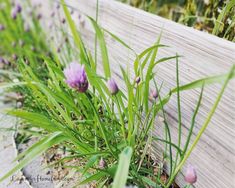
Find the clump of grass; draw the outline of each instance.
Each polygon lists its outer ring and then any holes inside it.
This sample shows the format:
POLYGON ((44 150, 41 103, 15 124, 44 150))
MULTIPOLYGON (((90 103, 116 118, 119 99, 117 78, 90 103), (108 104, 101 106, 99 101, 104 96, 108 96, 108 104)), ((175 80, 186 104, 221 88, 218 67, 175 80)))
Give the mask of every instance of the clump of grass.
MULTIPOLYGON (((0 13, 0 21, 7 27, 0 35, 4 46, 2 55, 6 58, 10 57, 12 53, 17 53, 18 59, 11 62, 11 66, 5 68, 12 71, 6 82, 0 84, 0 88, 9 88, 20 93, 24 99, 23 107, 19 109, 11 109, 6 113, 20 118, 26 123, 28 132, 37 130, 40 134, 39 141, 18 156, 15 160, 20 160, 19 164, 0 178, 0 182, 25 166, 37 156, 41 154, 54 145, 65 148, 69 155, 57 162, 62 165, 69 158, 78 158, 86 164, 78 169, 84 177, 79 183, 79 185, 95 181, 98 186, 112 186, 116 188, 126 185, 136 185, 140 187, 170 187, 178 173, 195 147, 210 121, 216 109, 229 80, 235 76, 235 69, 234 65, 227 74, 204 78, 184 85, 180 85, 178 66, 180 55, 158 59, 158 49, 167 47, 161 43, 161 37, 150 47, 139 54, 135 53, 136 57, 133 63, 133 68, 136 78, 132 79, 128 71, 121 67, 123 81, 126 91, 122 90, 114 78, 110 66, 108 52, 103 32, 109 34, 126 48, 132 49, 123 41, 113 34, 101 28, 95 20, 89 17, 96 33, 96 41, 99 45, 102 59, 102 65, 100 65, 87 48, 72 18, 68 9, 62 0, 62 6, 66 19, 64 24, 68 24, 73 37, 72 41, 66 42, 59 52, 48 49, 56 49, 55 43, 48 46, 38 20, 32 19, 33 28, 40 29, 42 36, 37 36, 23 32, 18 34, 22 24, 17 25, 10 17, 11 7, 10 3, 6 0, 7 9, 0 13), (212 109, 192 145, 189 145, 203 95, 203 88, 212 83, 223 83, 222 88, 212 109), (180 92, 201 87, 201 92, 192 119, 185 146, 182 144, 180 92), (176 59, 176 87, 171 89, 166 96, 162 96, 161 91, 162 85, 157 84, 156 75, 153 69, 166 61, 176 59), (164 143, 164 160, 169 164, 170 170, 168 179, 162 182, 161 175, 165 170, 160 163, 157 175, 154 171, 156 167, 152 165, 153 161, 149 155, 149 147, 153 141, 164 143), (178 143, 173 143, 171 137, 171 130, 165 114, 165 107, 173 95, 177 95, 178 107, 178 143), (29 48, 12 50, 8 44, 23 37, 26 46, 37 41, 35 47, 43 46, 34 54, 29 48), (165 137, 160 138, 152 134, 152 130, 155 124, 155 119, 161 113, 164 119, 165 137), (103 66, 103 75, 98 74, 96 66, 103 66), (172 155, 174 149, 177 156, 172 155), (34 41, 26 40, 28 37, 34 41), (73 60, 77 63, 70 64, 73 60)), ((66 30, 56 30, 66 37, 66 30)), ((23 17, 17 17, 19 22, 23 22, 23 17)), ((70 166, 69 168, 78 168, 77 166, 70 166)))

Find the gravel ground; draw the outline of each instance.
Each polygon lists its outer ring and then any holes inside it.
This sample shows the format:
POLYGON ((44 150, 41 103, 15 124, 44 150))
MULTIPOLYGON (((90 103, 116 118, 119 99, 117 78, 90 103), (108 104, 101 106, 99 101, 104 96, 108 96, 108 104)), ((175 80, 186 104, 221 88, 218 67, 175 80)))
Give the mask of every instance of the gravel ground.
MULTIPOLYGON (((5 109, 10 107, 9 106, 2 103, 2 99, 3 99, 1 92, 0 93, 0 177, 1 177, 14 167, 17 163, 18 162, 13 162, 13 161, 17 155, 17 151, 15 146, 14 135, 14 131, 7 131, 4 129, 13 128, 16 124, 16 119, 12 117, 6 115, 1 112, 5 109)), ((27 180, 25 180, 24 176, 23 176, 21 171, 19 171, 19 172, 1 182, 0 183, 0 187, 3 188, 29 188, 30 186, 27 180)))

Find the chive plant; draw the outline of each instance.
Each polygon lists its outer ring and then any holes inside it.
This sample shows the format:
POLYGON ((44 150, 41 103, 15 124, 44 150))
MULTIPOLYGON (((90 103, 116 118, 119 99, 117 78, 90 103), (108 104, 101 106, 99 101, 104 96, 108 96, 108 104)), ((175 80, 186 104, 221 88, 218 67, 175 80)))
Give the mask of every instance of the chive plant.
MULTIPOLYGON (((95 56, 87 49, 83 40, 63 0, 61 4, 66 18, 62 25, 67 24, 72 34, 73 40, 68 40, 60 46, 60 52, 55 50, 58 43, 48 43, 43 30, 40 25, 40 20, 34 14, 29 22, 31 26, 28 32, 24 32, 24 17, 18 12, 15 19, 11 17, 11 12, 14 8, 9 1, 5 0, 3 5, 7 8, 0 12, 0 24, 2 25, 0 33, 1 47, 1 56, 5 59, 10 59, 14 53, 18 57, 11 60, 11 64, 0 72, 5 75, 5 82, 0 84, 0 88, 20 93, 23 97, 24 103, 20 109, 9 109, 7 114, 21 118, 24 126, 19 129, 32 133, 36 131, 39 140, 16 158, 19 162, 15 167, 0 178, 0 182, 10 176, 16 171, 21 169, 29 163, 36 157, 55 145, 65 149, 69 154, 54 164, 61 165, 72 159, 78 159, 84 164, 79 171, 84 177, 78 184, 87 184, 95 180, 97 186, 105 186, 117 188, 127 185, 135 185, 139 187, 171 187, 177 175, 195 147, 210 121, 217 107, 229 80, 235 76, 235 66, 226 74, 200 79, 185 85, 180 85, 178 67, 179 55, 158 59, 158 49, 167 47, 160 42, 160 38, 150 47, 138 54, 122 40, 110 32, 101 28, 93 18, 88 17, 92 24, 96 33, 95 43, 99 44, 102 60, 102 65, 98 64, 95 51, 95 56), (133 63, 133 68, 135 75, 135 79, 131 78, 129 72, 122 67, 120 68, 126 91, 122 90, 114 78, 110 66, 107 47, 105 42, 104 33, 111 36, 125 48, 129 48, 134 53, 136 57, 133 63), (201 87, 201 92, 193 115, 190 129, 184 145, 182 144, 180 92, 201 87), (192 134, 203 95, 203 88, 212 83, 222 83, 222 88, 215 102, 195 140, 192 140, 192 134), (155 67, 173 58, 176 62, 176 87, 171 89, 167 95, 162 96, 161 91, 163 85, 159 85, 156 79, 155 67), (149 154, 148 147, 155 141, 164 143, 164 157, 170 168, 166 182, 160 178, 165 169, 159 163, 160 169, 156 175, 153 170, 159 166, 153 165, 153 160, 149 154), (174 143, 171 138, 170 126, 166 118, 165 107, 173 95, 177 95, 178 109, 178 142, 174 143), (165 138, 160 138, 152 134, 156 118, 160 113, 164 116, 165 138), (11 44, 20 40, 24 41, 24 48, 12 48, 11 44), (102 66, 103 70, 102 76, 97 71, 97 66, 102 66), (35 51, 31 50, 31 45, 35 47, 35 51), (177 156, 172 155, 174 149, 177 156), (40 30, 40 35, 35 34, 40 30)), ((186 177, 186 182, 193 184, 196 180, 196 172, 191 166, 186 177)), ((69 37, 67 30, 57 28, 55 35, 69 37)), ((77 169, 77 165, 67 167, 77 169)))

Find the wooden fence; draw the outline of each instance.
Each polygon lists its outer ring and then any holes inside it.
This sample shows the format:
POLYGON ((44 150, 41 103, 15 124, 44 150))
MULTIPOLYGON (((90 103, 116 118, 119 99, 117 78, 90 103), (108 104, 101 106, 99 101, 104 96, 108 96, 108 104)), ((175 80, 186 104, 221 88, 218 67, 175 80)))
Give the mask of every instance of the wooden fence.
MULTIPOLYGON (((155 15, 142 11, 112 0, 99 0, 99 12, 98 21, 101 26, 119 37, 123 40, 137 52, 140 52, 154 44, 161 31, 163 32, 162 36, 161 43, 170 46, 169 48, 162 48, 159 52, 158 58, 175 55, 177 53, 183 56, 180 60, 180 83, 185 84, 194 80, 210 75, 214 75, 227 72, 235 62, 235 43, 230 42, 212 35, 181 25, 155 15)), ((234 122, 235 112, 235 80, 231 81, 215 114, 208 128, 187 162, 196 166, 198 174, 198 180, 194 187, 206 188, 210 187, 227 188, 233 187, 235 183, 235 126, 234 122)), ((84 15, 88 15, 95 18, 96 12, 96 0, 66 0, 67 6, 74 10, 73 17, 83 37, 86 46, 92 51, 94 51, 94 31, 90 23, 84 15)), ((134 59, 132 52, 121 45, 108 35, 106 38, 111 66, 115 79, 117 79, 121 89, 125 91, 126 88, 122 87, 122 81, 119 66, 127 67, 131 67, 134 59)), ((183 142, 188 132, 192 115, 199 95, 200 90, 192 90, 181 93, 182 104, 183 142)), ((222 85, 214 84, 214 85, 206 87, 200 111, 196 121, 196 126, 194 130, 193 137, 197 134, 218 93, 219 89, 222 85)), ((157 79, 164 82, 164 86, 162 91, 162 95, 167 93, 169 89, 176 85, 176 74, 175 61, 170 61, 160 65, 156 68, 157 74, 157 79)), ((176 97, 173 97, 166 108, 168 119, 172 133, 173 140, 177 143, 177 108, 176 97)), ((43 1, 43 6, 44 14, 49 17, 52 8, 47 9, 52 2, 51 0, 43 1)), ((155 134, 161 136, 163 127, 158 117, 155 130, 155 134)), ((158 160, 161 156, 159 146, 157 143, 153 146, 155 155, 158 160)), ((185 185, 182 172, 177 178, 177 183, 181 186, 185 185)), ((130 74, 134 78, 134 71, 131 69, 130 74)), ((98 58, 100 63, 100 53, 98 58)), ((99 69, 101 69, 101 63, 99 69)))

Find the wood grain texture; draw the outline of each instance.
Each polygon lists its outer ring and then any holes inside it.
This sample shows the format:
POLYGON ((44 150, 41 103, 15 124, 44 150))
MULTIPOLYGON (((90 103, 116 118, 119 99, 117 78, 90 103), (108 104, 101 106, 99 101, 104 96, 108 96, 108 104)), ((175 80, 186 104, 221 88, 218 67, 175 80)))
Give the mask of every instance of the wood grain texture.
MULTIPOLYGON (((177 53, 183 56, 180 60, 180 83, 184 84, 203 77, 222 73, 226 73, 235 62, 235 44, 212 35, 195 30, 162 18, 111 0, 99 0, 99 24, 122 39, 137 52, 140 52, 153 44, 162 31, 161 43, 170 46, 169 48, 162 48, 158 54, 158 58, 175 55, 177 53)), ((203 188, 213 187, 220 188, 229 188, 234 187, 235 182, 235 126, 234 122, 235 112, 235 80, 231 81, 215 114, 208 128, 187 162, 196 166, 198 174, 198 180, 194 187, 203 188)), ((92 51, 94 51, 94 32, 91 25, 84 15, 88 15, 94 18, 96 11, 96 0, 66 0, 66 4, 75 11, 73 15, 74 20, 82 34, 86 46, 92 51)), ((122 46, 108 35, 106 38, 113 76, 118 82, 123 91, 126 91, 120 75, 119 65, 126 67, 131 67, 133 62, 134 57, 131 51, 122 46)), ((192 90, 181 93, 182 105, 183 143, 187 134, 191 119, 198 97, 200 90, 192 90)), ((194 138, 204 121, 206 116, 213 104, 221 86, 222 85, 216 84, 206 88, 199 114, 196 120, 196 126, 194 130, 193 137, 194 138)), ((176 77, 175 61, 170 61, 160 65, 156 69, 158 82, 164 81, 164 86, 162 90, 162 95, 166 94, 170 89, 176 85, 175 77, 176 77)), ((176 96, 174 96, 166 107, 169 121, 173 139, 177 143, 177 109, 176 96)), ((163 127, 158 117, 156 124, 155 134, 162 137, 163 133, 163 127)), ((154 152, 158 159, 161 155, 161 150, 158 143, 154 143, 154 152)), ((185 184, 183 177, 184 167, 181 174, 177 177, 177 182, 182 188, 185 184)), ((134 78, 134 71, 130 68, 130 75, 134 78)), ((101 62, 98 68, 102 71, 101 62)), ((100 62, 100 54, 97 55, 100 62)), ((46 0, 45 5, 50 1, 46 0)))

